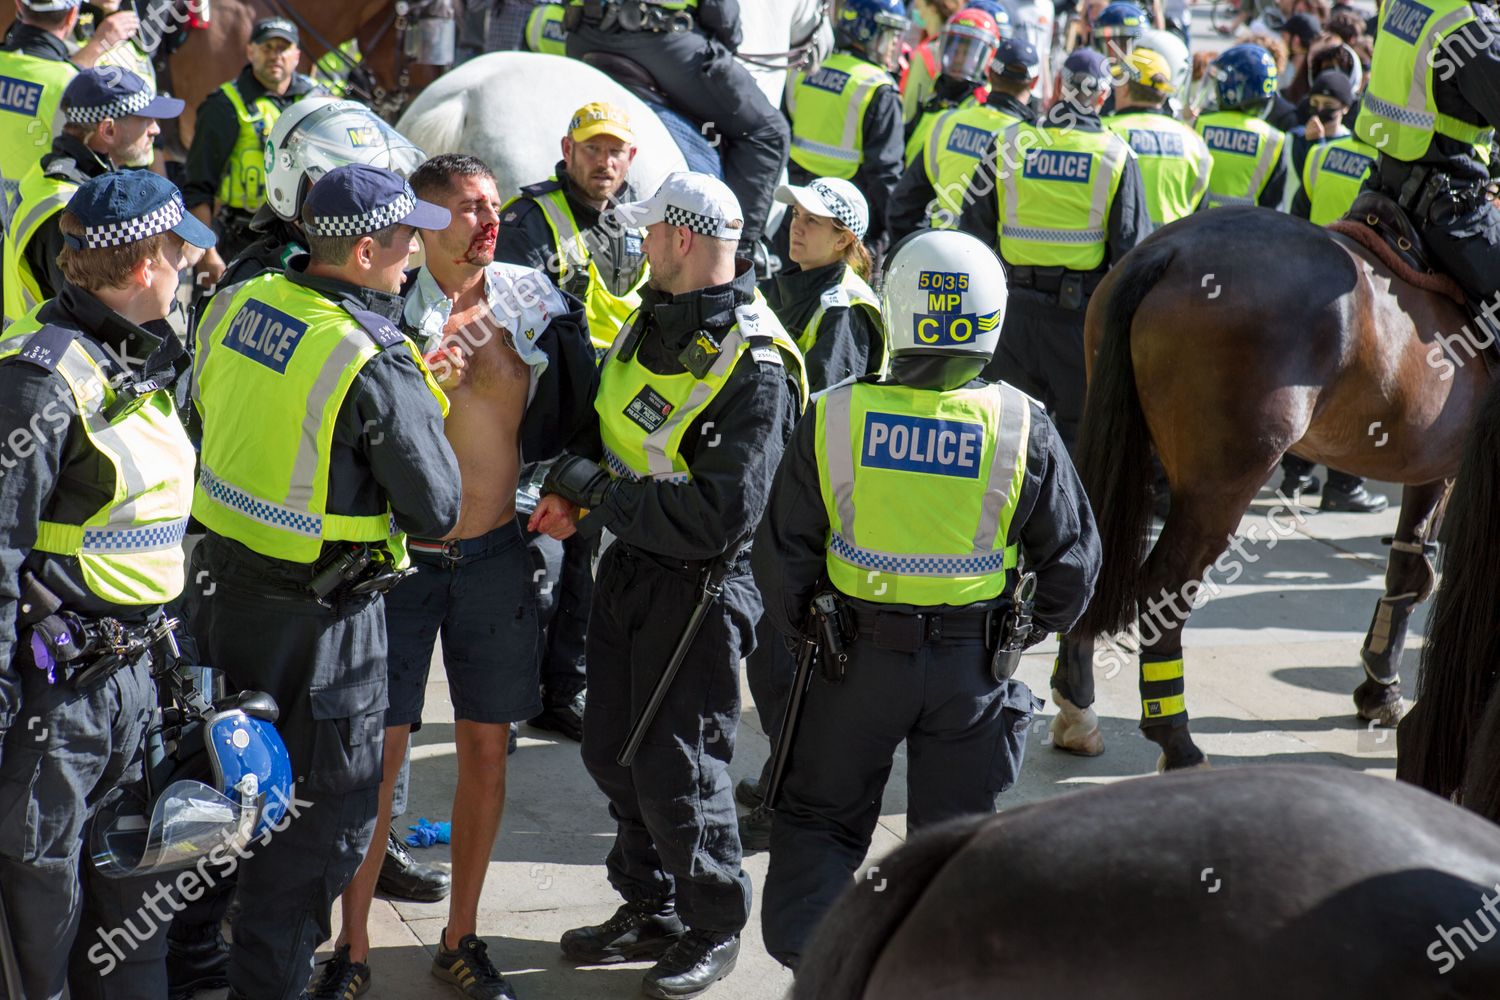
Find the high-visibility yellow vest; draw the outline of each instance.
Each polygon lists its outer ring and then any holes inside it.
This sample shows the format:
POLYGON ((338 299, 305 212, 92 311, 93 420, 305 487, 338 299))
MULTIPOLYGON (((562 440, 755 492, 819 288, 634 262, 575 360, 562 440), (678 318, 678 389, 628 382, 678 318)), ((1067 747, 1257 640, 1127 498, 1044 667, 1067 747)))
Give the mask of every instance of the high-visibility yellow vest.
MULTIPOLYGON (((638 350, 625 359, 619 357, 620 345, 632 339, 622 333, 609 350, 600 366, 600 384, 595 402, 604 449, 603 467, 616 478, 663 480, 676 483, 690 482, 691 473, 679 450, 688 428, 724 387, 743 353, 752 349, 751 337, 769 339, 775 346, 760 348, 796 370, 804 405, 808 394, 801 353, 758 292, 754 302, 736 310, 739 320, 719 342, 717 358, 701 380, 689 372, 665 375, 653 372, 639 361, 638 350)), ((638 315, 634 322, 645 321, 638 315)))
POLYGON ((203 425, 200 468, 192 512, 209 530, 236 540, 262 555, 299 563, 316 562, 325 541, 385 543, 401 565, 405 560, 404 536, 388 514, 355 516, 327 510, 329 463, 335 424, 348 390, 361 369, 384 349, 408 351, 423 372, 429 389, 446 416, 447 402, 413 344, 390 327, 390 338, 381 342, 338 303, 277 273, 266 273, 216 293, 199 326, 192 391, 203 425))
POLYGON ((886 70, 846 52, 834 52, 812 75, 800 70, 788 77, 786 103, 792 126, 790 158, 805 170, 817 176, 848 179, 854 176, 863 160, 863 126, 865 113, 878 90, 884 87, 895 87, 895 82, 886 70))
POLYGON ((1434 91, 1434 75, 1440 63, 1444 64, 1444 79, 1454 71, 1438 53, 1443 38, 1476 19, 1472 5, 1466 0, 1389 0, 1380 7, 1380 23, 1372 56, 1370 79, 1353 128, 1356 136, 1383 154, 1404 161, 1416 161, 1426 154, 1435 133, 1477 146, 1489 146, 1494 129, 1465 122, 1438 111, 1434 91))
POLYGON ((339 98, 346 96, 350 92, 353 69, 364 61, 357 39, 350 39, 338 45, 336 49, 324 53, 314 64, 311 76, 329 95, 339 98))
POLYGON ((1021 119, 986 105, 952 109, 942 114, 935 123, 924 153, 925 170, 935 193, 936 205, 930 220, 931 228, 948 229, 955 228, 971 181, 996 136, 1012 125, 1020 123, 1021 119))
MULTIPOLYGON (((612 293, 600 274, 561 187, 551 191, 530 196, 542 212, 551 233, 558 258, 558 269, 554 278, 559 287, 565 286, 572 271, 582 265, 588 273, 588 285, 584 299, 590 339, 597 351, 608 348, 640 304, 640 290, 648 279, 649 269, 643 266, 639 279, 626 294, 619 296, 612 293)), ((501 215, 518 200, 519 196, 502 206, 501 215)))
POLYGON ((563 25, 564 6, 559 3, 542 3, 533 8, 527 19, 524 35, 526 48, 530 51, 545 54, 566 55, 566 31, 563 25))
POLYGON ((829 309, 838 308, 860 309, 866 312, 878 337, 878 344, 872 345, 878 352, 871 370, 883 373, 888 365, 884 340, 879 298, 866 282, 846 263, 839 283, 825 290, 820 297, 818 306, 804 326, 795 343, 800 352, 805 356, 815 344, 821 322, 829 309))
POLYGON ((225 165, 217 197, 220 204, 248 212, 254 212, 264 204, 266 176, 264 144, 281 112, 277 104, 266 95, 259 96, 251 106, 247 106, 232 79, 219 88, 229 100, 236 114, 239 130, 228 160, 225 165))
POLYGON ((1164 114, 1147 112, 1125 112, 1103 118, 1103 123, 1127 142, 1137 157, 1141 170, 1149 214, 1155 226, 1161 226, 1185 217, 1195 211, 1209 188, 1214 162, 1203 139, 1188 125, 1164 114))
POLYGON ((3 249, 3 316, 6 323, 18 321, 43 301, 44 295, 38 277, 33 271, 26 255, 29 244, 44 222, 64 209, 80 184, 65 176, 44 173, 39 162, 21 180, 11 222, 4 236, 3 249))
POLYGON ((44 326, 37 316, 38 308, 8 327, 0 340, 0 359, 35 351, 57 357, 54 369, 67 383, 79 416, 72 418, 62 406, 55 415, 44 408, 33 423, 43 432, 64 433, 73 419, 101 458, 101 468, 113 472, 112 491, 100 508, 79 522, 39 521, 33 550, 75 559, 84 584, 100 599, 122 606, 155 606, 174 599, 183 591, 185 554, 183 546, 191 501, 195 453, 175 409, 170 388, 153 389, 114 413, 117 395, 106 374, 78 337, 57 355, 56 347, 66 335, 60 328, 44 326), (45 341, 59 333, 64 336, 50 344, 45 341))
POLYGON ((937 393, 898 385, 857 382, 830 391, 816 401, 816 450, 820 488, 830 527, 825 566, 831 584, 844 594, 876 603, 962 606, 999 597, 1006 589, 1006 571, 1017 566, 1019 547, 1008 539, 1024 480, 1031 415, 1029 400, 1004 382, 937 393))
POLYGON ((1237 110, 1206 113, 1196 120, 1195 129, 1205 142, 1213 161, 1208 192, 1204 200, 1204 207, 1257 204, 1283 154, 1286 134, 1256 116, 1237 110))
POLYGON ((3 187, 3 201, 7 207, 14 199, 20 180, 50 148, 61 121, 59 112, 62 93, 77 71, 71 63, 28 55, 18 51, 0 51, 0 183, 3 187))
POLYGON ((979 104, 971 91, 960 101, 951 107, 930 109, 922 113, 906 142, 903 160, 904 166, 908 168, 923 154, 939 120, 946 114, 956 110, 976 108, 979 104))
POLYGON ((1099 267, 1105 260, 1109 211, 1129 159, 1134 155, 1122 139, 1107 129, 1096 132, 1042 128, 1031 124, 1018 124, 1005 129, 999 145, 999 255, 1010 265, 1059 266, 1084 272, 1099 267), (1013 163, 1020 169, 1006 168, 1013 163))
POLYGON ((149 90, 154 94, 157 88, 155 69, 152 58, 139 44, 136 38, 132 37, 103 51, 96 63, 96 68, 113 66, 130 71, 145 82, 149 90))
POLYGON ((1351 135, 1336 138, 1317 145, 1308 151, 1302 171, 1302 183, 1311 207, 1309 219, 1316 224, 1323 225, 1342 217, 1348 210, 1375 164, 1377 150, 1351 135))

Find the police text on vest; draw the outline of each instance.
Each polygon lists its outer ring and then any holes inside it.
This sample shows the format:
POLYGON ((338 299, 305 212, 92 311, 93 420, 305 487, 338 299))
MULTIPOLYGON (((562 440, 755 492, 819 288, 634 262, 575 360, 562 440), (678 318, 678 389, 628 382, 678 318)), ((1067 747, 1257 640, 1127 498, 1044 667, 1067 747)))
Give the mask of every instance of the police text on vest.
POLYGON ((978 479, 984 444, 984 429, 981 424, 881 412, 866 413, 860 465, 867 467, 978 479))

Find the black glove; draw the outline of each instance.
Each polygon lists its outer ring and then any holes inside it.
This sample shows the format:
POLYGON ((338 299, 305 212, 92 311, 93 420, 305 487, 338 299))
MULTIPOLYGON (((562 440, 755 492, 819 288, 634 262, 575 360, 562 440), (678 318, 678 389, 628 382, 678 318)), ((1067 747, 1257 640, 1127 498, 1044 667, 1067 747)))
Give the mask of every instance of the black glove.
POLYGON ((579 456, 564 455, 553 463, 546 476, 542 488, 543 494, 554 493, 582 508, 592 509, 602 506, 608 497, 613 486, 613 479, 595 463, 579 456))

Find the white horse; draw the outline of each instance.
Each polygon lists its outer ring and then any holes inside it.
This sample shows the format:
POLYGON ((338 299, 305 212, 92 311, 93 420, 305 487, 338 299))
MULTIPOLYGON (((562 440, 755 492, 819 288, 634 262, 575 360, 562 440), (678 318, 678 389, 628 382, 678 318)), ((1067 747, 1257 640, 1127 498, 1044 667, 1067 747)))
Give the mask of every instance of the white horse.
MULTIPOLYGON (((627 110, 638 137, 638 151, 629 178, 642 197, 652 192, 669 172, 685 169, 685 160, 664 126, 647 105, 603 73, 581 62, 563 57, 517 52, 499 52, 477 57, 438 78, 415 99, 397 124, 399 130, 427 153, 464 152, 480 157, 493 170, 502 199, 511 197, 522 187, 549 178, 560 155, 560 142, 573 111, 592 101, 612 102, 627 110)), ((742 60, 774 107, 779 107, 786 77, 784 53, 810 40, 819 60, 832 48, 832 32, 824 13, 824 0, 757 0, 741 5, 744 40, 740 47, 742 60)), ((785 206, 773 205, 773 224, 785 206)))

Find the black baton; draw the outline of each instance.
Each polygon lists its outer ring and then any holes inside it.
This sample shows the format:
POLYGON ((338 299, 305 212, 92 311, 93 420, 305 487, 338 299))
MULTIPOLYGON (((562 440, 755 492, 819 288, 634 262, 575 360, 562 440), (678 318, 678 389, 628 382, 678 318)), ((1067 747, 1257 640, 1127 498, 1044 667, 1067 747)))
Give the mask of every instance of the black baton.
POLYGON ((813 664, 818 647, 816 642, 803 639, 792 687, 784 710, 780 728, 772 756, 769 775, 763 797, 764 804, 767 809, 774 809, 778 800, 784 777, 788 767, 804 701, 811 679, 813 664))

